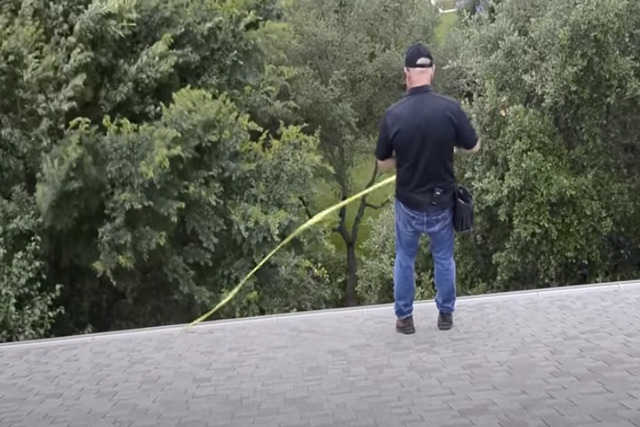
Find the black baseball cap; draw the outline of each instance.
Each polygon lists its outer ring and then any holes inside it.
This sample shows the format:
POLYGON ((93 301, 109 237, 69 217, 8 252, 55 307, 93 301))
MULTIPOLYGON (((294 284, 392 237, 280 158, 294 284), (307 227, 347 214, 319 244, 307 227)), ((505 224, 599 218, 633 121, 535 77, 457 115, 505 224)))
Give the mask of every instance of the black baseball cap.
POLYGON ((433 66, 433 58, 426 46, 419 42, 416 42, 410 46, 406 51, 405 56, 405 68, 429 68, 433 66))

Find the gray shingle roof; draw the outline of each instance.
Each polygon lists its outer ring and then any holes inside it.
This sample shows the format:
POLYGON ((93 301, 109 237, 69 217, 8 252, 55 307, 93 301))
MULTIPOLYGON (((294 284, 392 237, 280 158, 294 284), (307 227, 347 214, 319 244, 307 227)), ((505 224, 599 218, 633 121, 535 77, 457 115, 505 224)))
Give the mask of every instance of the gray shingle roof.
POLYGON ((640 284, 625 284, 465 299, 459 299, 453 331, 439 332, 435 325, 436 310, 432 302, 418 304, 415 313, 417 334, 405 337, 394 332, 393 310, 387 306, 205 324, 186 331, 184 327, 165 328, 0 346, 0 426, 9 426, 301 426, 534 426, 627 427, 640 426, 640 284))

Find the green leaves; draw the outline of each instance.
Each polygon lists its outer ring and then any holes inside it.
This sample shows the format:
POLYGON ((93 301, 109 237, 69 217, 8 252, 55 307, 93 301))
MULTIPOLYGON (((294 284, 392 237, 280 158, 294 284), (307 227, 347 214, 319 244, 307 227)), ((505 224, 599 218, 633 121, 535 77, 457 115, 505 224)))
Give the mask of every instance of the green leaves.
POLYGON ((474 186, 477 204, 477 231, 474 237, 475 248, 464 254, 475 254, 472 261, 485 267, 468 276, 470 280, 491 284, 497 290, 563 285, 637 276, 638 266, 625 257, 626 264, 607 261, 613 249, 609 242, 625 241, 625 249, 640 248, 640 235, 627 225, 639 218, 636 174, 630 173, 629 162, 639 160, 637 151, 627 149, 639 130, 629 103, 640 101, 636 88, 639 80, 637 52, 637 2, 617 2, 606 5, 595 0, 567 1, 536 0, 532 2, 501 1, 492 20, 476 17, 451 36, 459 44, 449 45, 447 76, 446 86, 471 100, 470 110, 482 134, 483 152, 477 161, 462 164, 460 173, 474 186))
MULTIPOLYGON (((325 1, 300 0, 286 4, 283 23, 269 23, 259 34, 260 43, 267 55, 267 61, 280 73, 278 97, 291 106, 285 117, 291 123, 306 125, 306 131, 319 134, 319 149, 330 168, 324 169, 314 186, 315 195, 307 198, 319 211, 361 190, 376 172, 373 168, 373 152, 379 126, 379 121, 387 107, 398 100, 403 94, 402 52, 415 40, 431 43, 437 19, 437 13, 422 0, 393 2, 379 0, 346 2, 337 0, 325 1), (358 177, 359 172, 366 176, 358 177)), ((363 201, 344 208, 335 217, 337 246, 353 251, 358 243, 358 232, 366 207, 363 201)), ((355 303, 355 287, 357 280, 356 257, 353 253, 347 256, 349 276, 344 289, 348 305, 355 303)), ((341 279, 342 272, 335 271, 336 281, 341 279)))
MULTIPOLYGON (((565 150, 551 123, 538 113, 521 107, 515 107, 507 110, 508 124, 497 141, 506 159, 501 179, 493 180, 478 191, 478 198, 486 195, 484 208, 498 214, 499 222, 511 230, 503 250, 495 252, 494 259, 498 268, 498 282, 510 286, 532 287, 542 283, 550 285, 559 285, 571 280, 567 269, 584 259, 598 264, 601 240, 611 229, 611 220, 597 196, 597 185, 589 174, 576 176, 570 169, 569 153, 565 150)), ((498 176, 501 172, 495 168, 488 172, 492 176, 498 176)), ((479 228, 480 233, 492 232, 479 228)))
MULTIPOLYGON (((18 283, 33 282, 31 298, 41 294, 43 303, 53 308, 38 310, 41 336, 50 328, 57 303, 73 309, 58 317, 53 333, 69 333, 191 320, 245 273, 255 259, 261 257, 306 215, 298 199, 322 167, 315 134, 305 135, 300 128, 280 126, 281 119, 296 107, 277 97, 286 86, 287 69, 266 68, 257 45, 262 18, 253 9, 256 2, 120 1, 103 2, 66 0, 59 2, 4 2, 0 14, 0 163, 0 195, 11 204, 13 188, 20 184, 31 201, 24 209, 38 224, 30 233, 34 240, 20 239, 4 255, 7 265, 27 258, 32 268, 20 261, 26 275, 18 283), (53 283, 63 283, 59 301, 43 298, 55 289, 53 283), (269 127, 267 134, 248 116, 249 112, 269 127)), ((253 300, 234 306, 235 314, 273 310, 268 301, 279 300, 278 309, 323 305, 331 295, 324 290, 295 291, 300 287, 323 280, 313 247, 321 243, 322 234, 311 235, 300 241, 253 284, 253 300), (263 284, 277 282, 290 289, 289 297, 283 300, 263 284)), ((272 16, 278 13, 274 2, 260 2, 260 12, 272 16)), ((14 298, 5 302, 18 314, 25 307, 14 298)), ((16 280, 12 269, 4 271, 6 280, 16 280)), ((14 295, 15 283, 3 285, 14 295)))
MULTIPOLYGON (((99 275, 103 275, 129 299, 145 304, 144 298, 139 298, 140 283, 153 280, 167 295, 185 304, 194 298, 201 308, 213 302, 221 290, 232 285, 232 280, 247 271, 245 260, 237 258, 239 253, 248 260, 256 260, 301 222, 303 213, 298 197, 309 185, 321 163, 317 150, 317 139, 303 134, 299 128, 282 128, 278 139, 264 135, 257 141, 251 141, 250 133, 260 129, 239 111, 227 95, 216 98, 204 91, 186 89, 175 94, 172 104, 164 107, 162 117, 157 121, 136 125, 124 120, 103 122, 107 133, 100 135, 95 128, 80 127, 69 131, 66 140, 48 161, 39 190, 43 216, 56 218, 55 207, 75 193, 85 194, 81 200, 101 199, 94 205, 104 206, 104 211, 99 214, 97 243, 98 257, 92 265, 99 275), (102 190, 89 195, 82 184, 94 182, 90 176, 75 181, 75 172, 90 172, 97 165, 101 165, 105 179, 102 190)), ((286 276, 289 268, 300 268, 305 275, 309 261, 288 262, 287 269, 271 272, 268 279, 293 284, 286 276)), ((183 321, 196 312, 186 307, 174 315, 183 321)), ((77 230, 83 222, 76 222, 66 227, 77 230)), ((268 293, 260 297, 269 300, 268 293)))
POLYGON ((61 286, 46 286, 44 265, 40 257, 40 222, 34 214, 33 201, 20 187, 15 187, 9 199, 0 198, 0 342, 14 340, 31 339, 41 337, 48 331, 57 315, 63 311, 57 300, 61 286))

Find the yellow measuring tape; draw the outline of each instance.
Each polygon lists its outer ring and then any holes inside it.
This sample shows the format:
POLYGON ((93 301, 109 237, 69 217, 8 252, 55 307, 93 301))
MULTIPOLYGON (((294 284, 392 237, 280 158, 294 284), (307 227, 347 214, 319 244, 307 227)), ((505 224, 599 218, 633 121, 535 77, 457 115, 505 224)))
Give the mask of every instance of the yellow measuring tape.
POLYGON ((320 212, 314 216, 288 236, 257 264, 255 268, 248 273, 237 286, 230 291, 228 295, 211 310, 190 323, 189 326, 193 326, 205 320, 229 302, 239 291, 251 277, 281 248, 301 233, 312 226, 320 222, 330 214, 338 210, 354 201, 363 197, 370 193, 395 181, 396 177, 395 175, 377 183, 370 187, 320 212))

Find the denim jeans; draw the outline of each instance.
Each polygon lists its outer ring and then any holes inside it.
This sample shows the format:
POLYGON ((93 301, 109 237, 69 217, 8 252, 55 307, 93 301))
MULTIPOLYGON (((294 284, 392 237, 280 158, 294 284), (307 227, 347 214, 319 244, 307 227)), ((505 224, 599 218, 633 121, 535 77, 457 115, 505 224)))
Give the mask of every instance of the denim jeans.
POLYGON ((456 294, 455 280, 456 276, 456 267, 453 255, 454 247, 453 210, 449 209, 432 212, 420 212, 409 209, 396 200, 395 204, 396 256, 394 268, 394 287, 395 309, 396 316, 401 320, 412 315, 415 290, 415 262, 418 250, 420 235, 425 234, 429 236, 431 245, 431 252, 434 263, 434 274, 436 290, 435 304, 441 313, 453 313, 455 308, 456 294))

